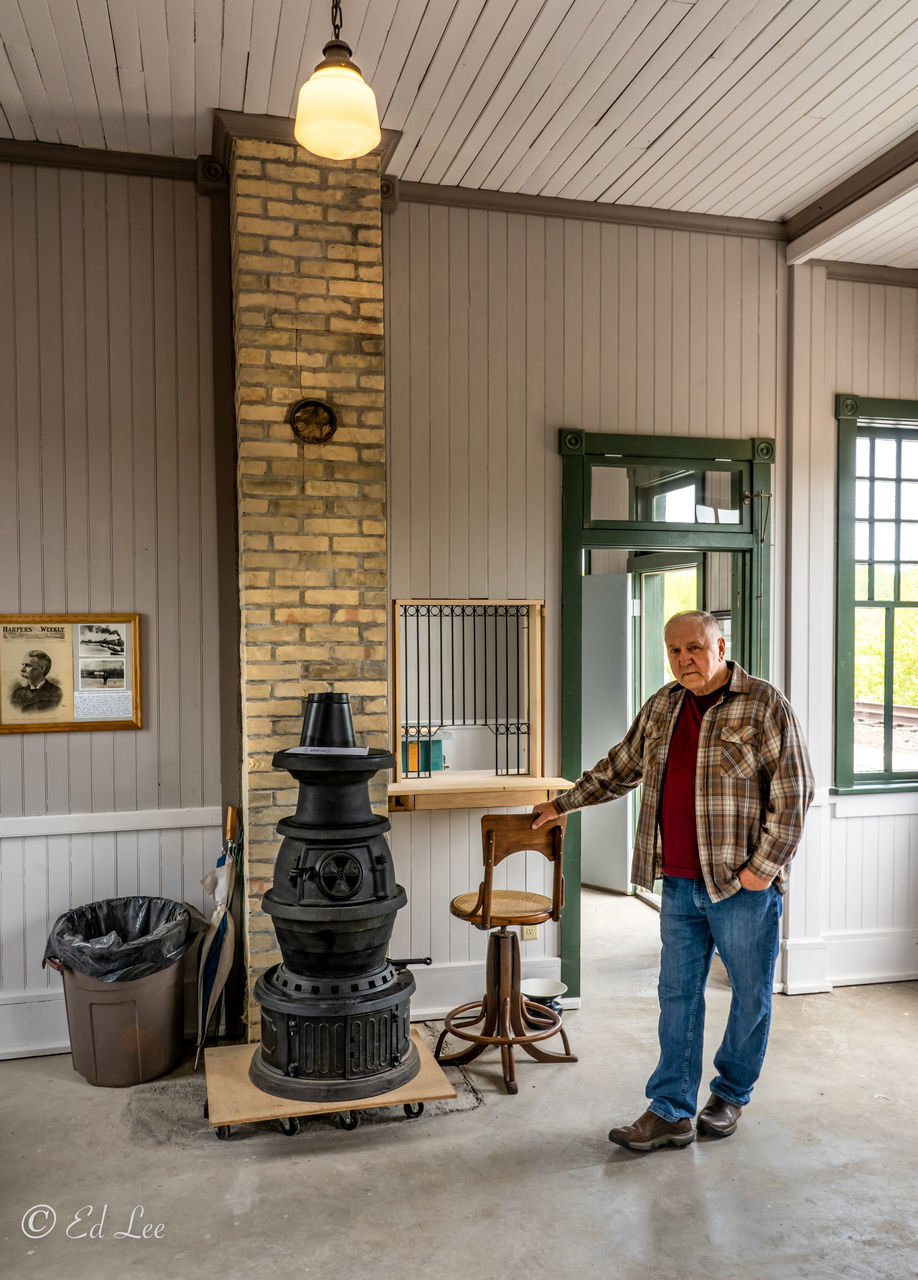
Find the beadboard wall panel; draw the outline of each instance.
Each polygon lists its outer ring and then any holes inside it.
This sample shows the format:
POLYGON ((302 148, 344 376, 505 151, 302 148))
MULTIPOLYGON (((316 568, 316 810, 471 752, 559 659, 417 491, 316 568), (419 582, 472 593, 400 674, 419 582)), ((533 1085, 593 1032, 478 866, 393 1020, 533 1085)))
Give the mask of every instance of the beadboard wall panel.
POLYGON ((199 880, 220 851, 220 806, 216 570, 216 498, 214 490, 209 205, 188 182, 4 163, 0 167, 0 384, 5 388, 0 485, 0 612, 140 612, 144 728, 136 731, 0 735, 0 813, 3 819, 49 815, 117 814, 118 832, 65 833, 44 837, 0 837, 0 1054, 60 1045, 60 978, 39 966, 50 924, 67 907, 119 893, 163 893, 205 907, 199 880), (217 822, 189 829, 131 831, 131 812, 214 810, 217 822))
POLYGON ((793 877, 788 898, 788 990, 824 990, 836 983, 869 982, 918 977, 918 798, 873 796, 835 802, 828 791, 833 782, 835 567, 837 425, 834 416, 834 395, 845 392, 871 397, 918 399, 918 289, 831 278, 822 264, 792 267, 791 451, 792 467, 789 542, 790 578, 788 640, 788 693, 806 722, 818 791, 800 857, 807 874, 793 877))
MULTIPOLYGON (((458 597, 546 599, 545 769, 550 775, 559 769, 561 470, 557 428, 662 435, 777 437, 780 460, 784 445, 786 275, 782 246, 771 240, 403 202, 384 220, 390 501, 390 588, 393 598, 458 597)), ((415 1017, 475 997, 485 939, 448 916, 450 898, 479 884, 481 811, 393 816, 392 845, 396 868, 410 898, 396 925, 392 952, 434 955, 434 970, 416 969, 415 1017)), ((524 971, 557 975, 558 931, 552 927, 523 947, 524 971)), ((537 861, 510 867, 511 882, 541 891, 545 876, 537 861)), ((777 555, 776 601, 783 591, 783 545, 777 555)), ((778 491, 774 526, 780 538, 782 502, 778 491)))

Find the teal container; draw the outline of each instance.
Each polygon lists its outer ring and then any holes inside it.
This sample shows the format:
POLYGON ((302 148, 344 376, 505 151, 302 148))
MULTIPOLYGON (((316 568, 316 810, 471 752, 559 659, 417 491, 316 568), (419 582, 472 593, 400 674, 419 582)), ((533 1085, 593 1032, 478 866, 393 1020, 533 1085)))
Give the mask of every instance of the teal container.
POLYGON ((434 738, 402 742, 402 773, 407 774, 423 774, 444 770, 443 744, 441 740, 434 738))

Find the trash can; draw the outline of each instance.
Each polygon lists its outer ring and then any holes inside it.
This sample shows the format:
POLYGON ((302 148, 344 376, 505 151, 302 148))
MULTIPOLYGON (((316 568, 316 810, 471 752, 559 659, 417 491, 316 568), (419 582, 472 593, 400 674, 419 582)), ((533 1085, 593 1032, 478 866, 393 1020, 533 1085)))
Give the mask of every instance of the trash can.
POLYGON ((73 1066, 92 1085, 123 1088, 157 1078, 174 1068, 182 1058, 184 1030, 183 965, 180 960, 196 938, 190 910, 185 905, 165 898, 129 897, 103 900, 70 910, 57 920, 49 936, 43 961, 62 973, 73 1066))

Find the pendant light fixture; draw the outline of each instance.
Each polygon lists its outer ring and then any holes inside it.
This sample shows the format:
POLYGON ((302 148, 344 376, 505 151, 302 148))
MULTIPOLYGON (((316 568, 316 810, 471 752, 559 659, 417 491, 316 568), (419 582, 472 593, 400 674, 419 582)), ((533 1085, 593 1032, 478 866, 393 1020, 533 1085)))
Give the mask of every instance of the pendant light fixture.
POLYGON ((367 154, 379 144, 381 135, 375 94, 363 79, 360 70, 351 60, 352 50, 340 37, 342 16, 340 0, 332 0, 331 11, 333 38, 323 47, 324 59, 316 66, 312 75, 300 89, 294 128, 295 139, 311 153, 331 159, 351 159, 367 154))

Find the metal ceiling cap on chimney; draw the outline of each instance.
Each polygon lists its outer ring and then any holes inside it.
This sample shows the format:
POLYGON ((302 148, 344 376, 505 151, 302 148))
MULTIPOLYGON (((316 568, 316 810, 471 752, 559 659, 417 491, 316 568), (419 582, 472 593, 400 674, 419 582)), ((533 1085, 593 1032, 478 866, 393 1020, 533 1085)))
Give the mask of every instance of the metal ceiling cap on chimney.
POLYGON ((312 154, 332 159, 352 159, 369 153, 380 143, 381 133, 375 95, 352 60, 352 50, 340 37, 342 21, 340 0, 332 0, 333 39, 323 47, 324 58, 300 89, 294 128, 295 139, 312 154))

